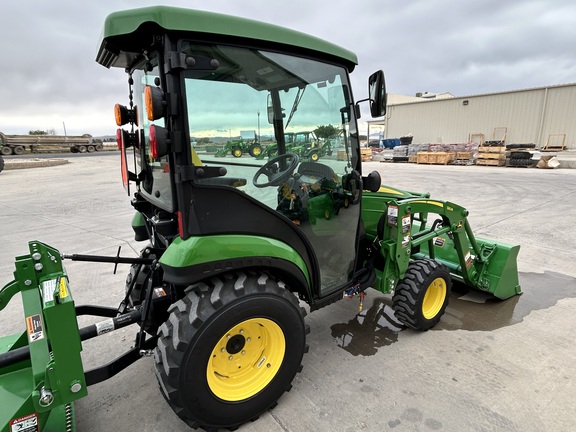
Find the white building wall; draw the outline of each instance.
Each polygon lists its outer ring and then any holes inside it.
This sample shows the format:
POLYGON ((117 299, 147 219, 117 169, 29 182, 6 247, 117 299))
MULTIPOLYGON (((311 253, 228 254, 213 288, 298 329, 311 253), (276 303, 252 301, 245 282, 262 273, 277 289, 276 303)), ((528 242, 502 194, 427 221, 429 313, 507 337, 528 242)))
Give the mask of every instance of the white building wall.
MULTIPOLYGON (((390 105, 386 117, 386 138, 396 138, 412 134, 414 143, 458 143, 469 142, 470 134, 483 134, 485 141, 501 139, 506 130, 506 143, 534 143, 539 147, 544 146, 550 134, 566 134, 564 145, 571 149, 576 149, 576 84, 567 85, 490 94, 390 105)), ((561 137, 554 137, 555 143, 561 137)))

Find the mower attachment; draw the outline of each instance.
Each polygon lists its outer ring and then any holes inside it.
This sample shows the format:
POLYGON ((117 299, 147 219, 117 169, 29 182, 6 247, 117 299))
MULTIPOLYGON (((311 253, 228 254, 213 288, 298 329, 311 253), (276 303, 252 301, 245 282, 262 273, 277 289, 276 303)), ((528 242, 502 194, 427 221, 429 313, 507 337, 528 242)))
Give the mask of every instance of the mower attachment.
POLYGON ((74 430, 74 418, 72 402, 88 394, 80 353, 82 348, 73 300, 68 285, 68 280, 58 251, 40 242, 34 241, 29 243, 30 254, 16 258, 14 280, 0 290, 0 311, 4 308, 12 297, 19 291, 22 297, 26 329, 23 333, 0 338, 0 424, 1 432, 11 432, 15 430, 57 432, 74 430))

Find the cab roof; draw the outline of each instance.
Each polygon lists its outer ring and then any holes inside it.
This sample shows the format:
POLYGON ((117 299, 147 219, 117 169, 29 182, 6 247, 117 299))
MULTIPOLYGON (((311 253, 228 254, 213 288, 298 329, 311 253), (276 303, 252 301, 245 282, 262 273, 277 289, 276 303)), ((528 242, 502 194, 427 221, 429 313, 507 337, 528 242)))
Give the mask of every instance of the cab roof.
POLYGON ((324 40, 290 29, 249 19, 203 11, 165 6, 155 6, 115 12, 109 15, 105 20, 96 61, 106 67, 116 67, 129 68, 142 51, 150 48, 153 36, 166 32, 177 37, 182 37, 196 40, 238 44, 252 47, 284 52, 316 58, 345 66, 351 73, 358 61, 354 53, 324 40))

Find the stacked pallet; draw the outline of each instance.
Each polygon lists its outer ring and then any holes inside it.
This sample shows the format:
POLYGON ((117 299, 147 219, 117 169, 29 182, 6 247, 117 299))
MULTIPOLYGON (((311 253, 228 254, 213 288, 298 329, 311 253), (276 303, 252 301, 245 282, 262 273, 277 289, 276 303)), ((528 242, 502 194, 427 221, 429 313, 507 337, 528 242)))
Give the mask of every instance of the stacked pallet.
POLYGON ((417 156, 419 152, 430 151, 430 145, 428 144, 412 144, 408 146, 407 156, 408 154, 408 162, 413 163, 417 163, 417 156))
POLYGON ((449 164, 462 165, 469 165, 473 164, 473 157, 478 148, 477 144, 469 143, 453 143, 451 144, 411 144, 409 152, 409 161, 421 164, 428 164, 445 165, 449 164))
POLYGON ((361 148, 361 161, 363 162, 367 162, 371 160, 372 156, 372 149, 370 148, 361 148))
POLYGON ((478 151, 476 163, 477 165, 494 166, 505 166, 506 162, 506 147, 498 145, 482 145, 478 147, 478 151))
POLYGON ((395 162, 405 162, 409 160, 408 155, 408 150, 410 146, 408 145, 398 145, 393 148, 393 155, 392 160, 395 162))
POLYGON ((508 167, 534 167, 538 162, 532 159, 533 155, 532 152, 536 148, 535 144, 510 144, 506 146, 506 147, 509 152, 509 157, 507 158, 506 165, 508 167))
POLYGON ((430 152, 417 152, 417 164, 427 164, 446 165, 453 162, 455 158, 455 152, 445 152, 434 151, 430 152))
POLYGON ((455 153, 455 158, 453 162, 454 165, 472 165, 473 163, 473 152, 469 151, 459 151, 455 153))

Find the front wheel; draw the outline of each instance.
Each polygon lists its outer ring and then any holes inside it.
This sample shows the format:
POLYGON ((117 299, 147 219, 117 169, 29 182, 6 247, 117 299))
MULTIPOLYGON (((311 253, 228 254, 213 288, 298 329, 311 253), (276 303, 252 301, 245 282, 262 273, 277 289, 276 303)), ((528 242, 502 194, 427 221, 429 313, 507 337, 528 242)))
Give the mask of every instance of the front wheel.
POLYGON ((413 261, 408 268, 405 277, 397 285, 393 298, 393 307, 396 317, 405 325, 415 330, 427 330, 431 328, 439 321, 447 306, 451 290, 451 276, 447 267, 431 259, 419 259, 413 261))
POLYGON ((283 283, 264 273, 238 273, 225 275, 188 287, 185 297, 170 307, 168 320, 160 327, 158 344, 155 352, 156 374, 165 397, 175 412, 191 427, 212 430, 223 428, 233 429, 246 422, 253 420, 273 406, 284 392, 290 389, 292 380, 301 367, 302 356, 307 351, 306 340, 307 327, 304 323, 304 309, 299 306, 296 297, 284 287, 283 283))
POLYGON ((241 148, 239 147, 234 147, 231 152, 234 157, 237 158, 241 157, 243 154, 243 152, 241 148))

